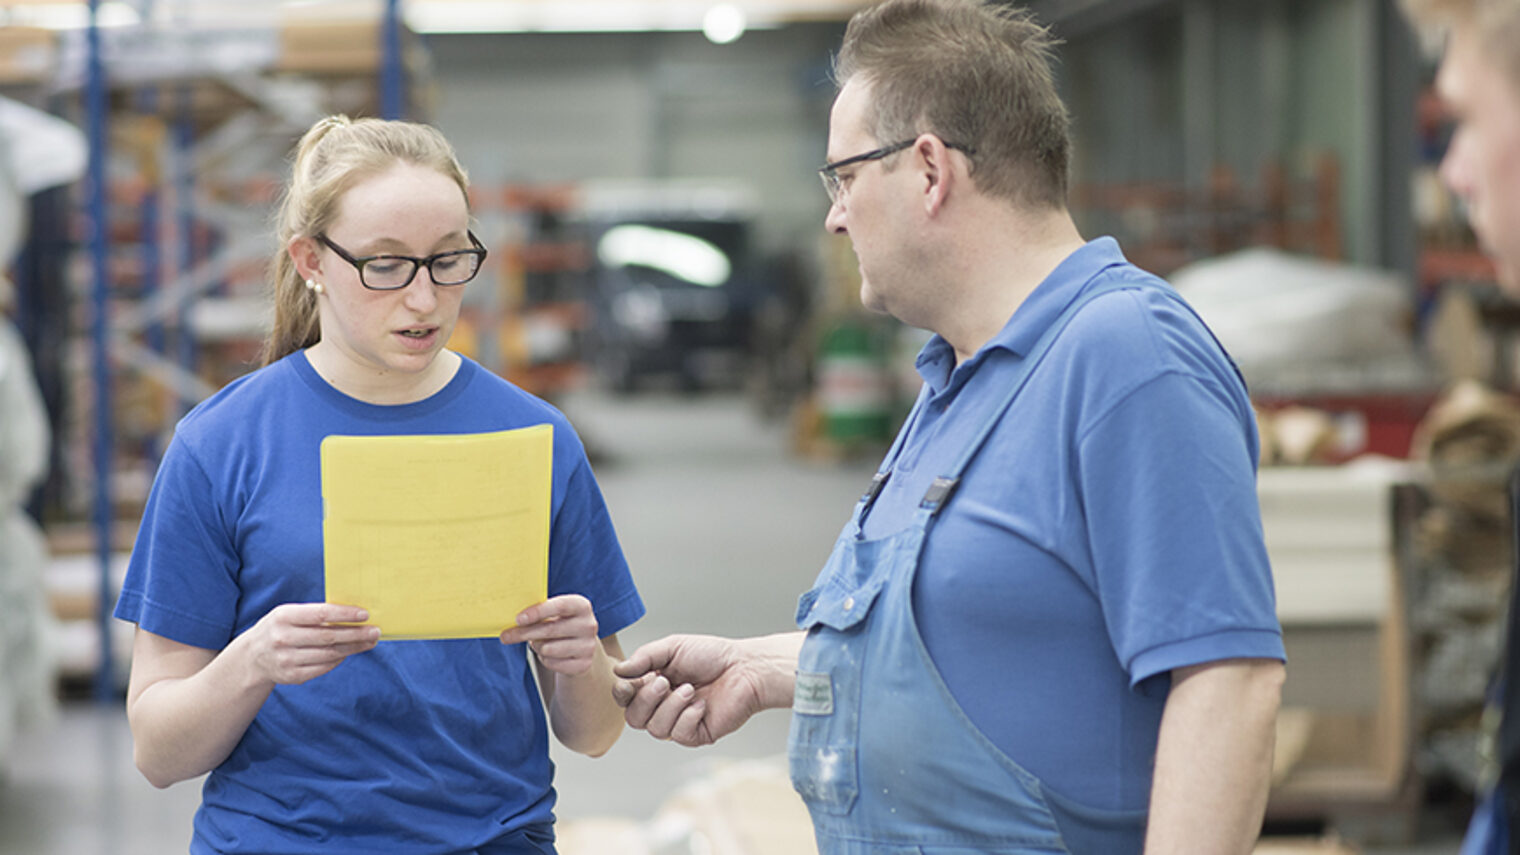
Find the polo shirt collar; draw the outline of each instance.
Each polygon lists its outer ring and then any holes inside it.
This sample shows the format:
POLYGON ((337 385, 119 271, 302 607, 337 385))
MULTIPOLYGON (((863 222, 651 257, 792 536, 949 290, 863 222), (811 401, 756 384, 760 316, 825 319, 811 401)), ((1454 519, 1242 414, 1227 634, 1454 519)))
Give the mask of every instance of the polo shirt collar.
POLYGON ((957 367, 953 347, 936 333, 919 353, 916 363, 918 372, 934 393, 939 394, 954 384, 958 387, 993 350, 1005 350, 1021 357, 1027 355, 1044 332, 1080 294, 1088 283, 1104 268, 1126 261, 1116 240, 1105 236, 1090 241, 1062 261, 1034 290, 1015 311, 1003 328, 966 362, 957 367))

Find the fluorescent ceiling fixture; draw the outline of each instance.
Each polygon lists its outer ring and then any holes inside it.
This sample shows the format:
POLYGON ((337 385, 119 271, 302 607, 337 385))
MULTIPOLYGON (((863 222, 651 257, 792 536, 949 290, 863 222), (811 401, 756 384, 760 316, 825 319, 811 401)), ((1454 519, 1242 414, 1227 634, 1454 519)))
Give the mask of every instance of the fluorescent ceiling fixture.
MULTIPOLYGON (((88 28, 90 22, 90 11, 88 3, 46 3, 24 4, 0 6, 0 21, 7 25, 37 27, 58 30, 76 30, 88 28)), ((130 3, 117 1, 100 3, 97 22, 100 27, 127 27, 140 25, 142 21, 138 12, 130 3)))
POLYGON ((742 9, 731 3, 721 3, 710 8, 703 18, 703 34, 714 44, 729 44, 741 37, 746 29, 746 16, 742 9))
POLYGON ((716 7, 729 6, 743 19, 749 18, 740 29, 771 29, 780 25, 783 16, 751 14, 731 3, 716 4, 711 0, 514 0, 429 0, 404 4, 403 13, 409 28, 420 33, 631 32, 669 31, 705 31, 707 15, 716 7))
POLYGON ((728 256, 712 243, 696 236, 670 230, 638 225, 619 225, 608 230, 598 242, 598 258, 609 267, 622 267, 636 265, 652 268, 693 284, 710 287, 719 286, 729 279, 732 269, 728 256))
MULTIPOLYGON (((744 30, 771 29, 796 21, 842 21, 873 0, 401 0, 401 11, 408 27, 418 33, 708 31, 711 16, 721 19, 736 10, 745 21, 744 30)), ((146 5, 153 23, 181 26, 277 26, 288 17, 334 20, 373 20, 384 14, 385 0, 155 0, 146 5)), ((0 0, 0 25, 31 26, 62 30, 87 28, 89 21, 89 3, 60 0, 0 0)), ((146 0, 104 0, 100 5, 101 27, 124 27, 149 23, 140 12, 146 0)))

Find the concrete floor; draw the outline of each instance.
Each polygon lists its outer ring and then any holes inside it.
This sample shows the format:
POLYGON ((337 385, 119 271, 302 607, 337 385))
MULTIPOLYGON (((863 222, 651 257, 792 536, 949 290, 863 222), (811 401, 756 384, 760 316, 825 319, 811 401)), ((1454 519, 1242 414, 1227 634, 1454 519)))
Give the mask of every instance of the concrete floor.
MULTIPOLYGON (((621 636, 626 649, 675 631, 748 635, 789 629, 796 596, 809 585, 874 466, 874 460, 810 465, 789 452, 785 426, 760 423, 739 398, 652 396, 616 399, 585 392, 561 403, 597 457, 596 471, 650 613, 621 636)), ((23 736, 6 765, 0 791, 0 855, 157 855, 185 851, 200 787, 194 781, 155 791, 132 768, 130 739, 120 705, 67 704, 51 727, 23 736)), ((718 746, 697 752, 628 732, 607 756, 592 761, 555 747, 560 819, 608 816, 648 819, 682 782, 733 759, 778 757, 784 750, 788 720, 785 712, 769 712, 718 746)), ((1412 847, 1370 850, 1367 855, 1455 855, 1457 842, 1448 834, 1412 847)))

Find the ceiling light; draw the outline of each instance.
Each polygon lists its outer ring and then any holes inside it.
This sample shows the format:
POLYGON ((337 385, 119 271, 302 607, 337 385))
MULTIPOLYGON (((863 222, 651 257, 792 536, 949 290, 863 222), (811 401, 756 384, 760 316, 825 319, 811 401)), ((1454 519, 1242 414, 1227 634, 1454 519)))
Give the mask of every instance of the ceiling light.
MULTIPOLYGON (((90 9, 88 3, 24 3, 9 6, 4 9, 4 24, 16 26, 27 26, 58 30, 74 30, 87 28, 90 24, 90 9)), ((130 3, 117 1, 100 3, 96 20, 99 27, 127 27, 143 23, 138 12, 130 3)))
POLYGON ((704 16, 702 30, 708 40, 716 44, 729 44, 741 37, 746 29, 746 18, 742 9, 732 3, 723 3, 711 7, 704 16))
POLYGON ((633 32, 707 31, 715 21, 727 41, 732 41, 747 29, 774 28, 792 19, 794 0, 756 4, 748 1, 744 10, 736 3, 711 4, 711 0, 520 0, 510 3, 493 0, 432 0, 403 4, 403 13, 410 29, 423 33, 633 32))

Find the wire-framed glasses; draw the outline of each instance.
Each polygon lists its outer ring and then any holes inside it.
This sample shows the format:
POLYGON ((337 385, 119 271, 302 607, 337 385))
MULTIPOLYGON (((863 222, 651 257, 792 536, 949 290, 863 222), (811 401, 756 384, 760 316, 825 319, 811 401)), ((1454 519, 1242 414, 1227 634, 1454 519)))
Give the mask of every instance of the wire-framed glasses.
MULTIPOLYGON (((881 159, 913 145, 917 138, 902 141, 826 164, 818 170, 830 202, 837 204, 843 193, 843 182, 838 170, 848 166, 881 159)), ((961 144, 945 142, 947 148, 959 150, 971 157, 975 153, 975 148, 961 144)))
POLYGON ((359 272, 361 283, 366 289, 383 291, 403 289, 410 284, 421 267, 427 267, 432 281, 439 286, 462 285, 472 280, 479 273, 488 252, 472 232, 466 232, 473 248, 441 252, 425 257, 384 254, 356 257, 333 242, 324 234, 316 234, 316 239, 332 250, 359 272))

